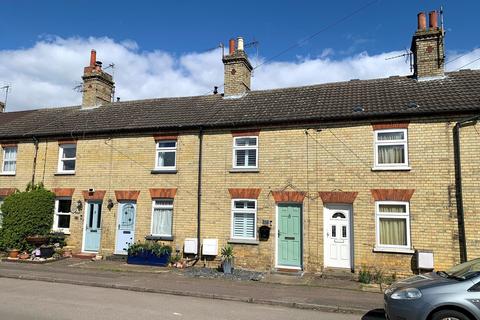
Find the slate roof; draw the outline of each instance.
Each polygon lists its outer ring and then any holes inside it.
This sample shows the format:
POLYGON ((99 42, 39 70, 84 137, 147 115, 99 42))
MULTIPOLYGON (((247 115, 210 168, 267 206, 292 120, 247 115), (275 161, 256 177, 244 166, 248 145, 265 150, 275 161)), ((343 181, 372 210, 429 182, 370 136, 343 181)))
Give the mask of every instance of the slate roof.
POLYGON ((208 128, 217 127, 230 128, 292 123, 349 121, 359 119, 377 119, 397 117, 413 117, 438 115, 444 113, 465 113, 480 112, 480 71, 464 70, 457 72, 447 73, 445 78, 427 81, 418 81, 410 77, 394 77, 370 80, 358 80, 283 89, 252 91, 240 98, 225 98, 220 95, 155 99, 119 102, 88 110, 81 110, 80 106, 0 113, 0 140, 32 137, 61 136, 71 136, 76 137, 86 134, 93 134, 123 132, 178 130, 202 127, 208 128), (415 108, 408 107, 413 102, 419 106, 415 108), (363 111, 354 111, 363 107, 363 111))

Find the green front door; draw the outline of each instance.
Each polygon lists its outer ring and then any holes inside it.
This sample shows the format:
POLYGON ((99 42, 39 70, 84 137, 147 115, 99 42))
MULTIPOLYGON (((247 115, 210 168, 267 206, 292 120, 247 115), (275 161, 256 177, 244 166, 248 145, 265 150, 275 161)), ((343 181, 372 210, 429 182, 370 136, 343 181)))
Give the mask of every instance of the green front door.
POLYGON ((277 235, 278 239, 277 243, 278 247, 277 256, 277 266, 294 267, 302 267, 302 230, 301 205, 293 204, 278 204, 278 233, 277 235))

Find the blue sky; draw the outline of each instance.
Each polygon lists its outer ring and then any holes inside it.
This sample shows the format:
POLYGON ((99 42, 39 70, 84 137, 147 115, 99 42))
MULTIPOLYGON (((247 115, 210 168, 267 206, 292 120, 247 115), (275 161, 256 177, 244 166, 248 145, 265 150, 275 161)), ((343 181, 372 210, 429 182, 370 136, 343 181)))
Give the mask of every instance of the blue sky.
MULTIPOLYGON (((257 64, 267 60, 264 70, 258 70, 254 84, 258 89, 383 76, 394 74, 409 74, 408 66, 400 59, 382 62, 384 73, 374 70, 376 63, 369 58, 384 61, 386 57, 400 53, 410 46, 411 37, 416 27, 416 16, 419 11, 430 11, 444 6, 445 16, 447 59, 468 53, 454 65, 460 66, 480 55, 478 37, 474 34, 476 18, 480 9, 480 1, 389 1, 385 0, 337 1, 243 1, 241 6, 229 6, 234 2, 218 1, 105 1, 54 0, 50 1, 26 0, 4 0, 1 5, 0 18, 1 37, 0 46, 0 85, 12 84, 12 107, 18 109, 79 103, 79 95, 70 92, 81 76, 81 67, 87 63, 89 48, 95 46, 102 61, 117 64, 118 86, 124 97, 130 99, 162 96, 199 94, 222 81, 220 51, 207 51, 222 42, 226 43, 231 36, 243 35, 247 42, 259 40, 257 64), (131 67, 137 60, 146 76, 157 75, 165 81, 151 79, 151 86, 134 89, 141 77, 134 83, 126 80, 131 73, 131 67), (368 6, 347 20, 305 42, 301 40, 366 5, 368 6), (321 77, 322 70, 337 71, 338 77, 321 77), (301 44, 284 54, 268 60, 293 44, 301 44), (363 62, 350 72, 340 67, 363 62), (200 70, 194 63, 207 66, 211 63, 211 71, 200 70), (32 93, 29 97, 22 93, 27 88, 32 93), (57 64, 45 63, 50 56, 57 64), (175 79, 175 89, 167 86, 175 79), (61 86, 64 93, 54 96, 61 86), (166 79, 166 74, 174 74, 171 78, 166 79)), ((253 59, 257 58, 257 51, 251 47, 248 52, 253 59)), ((480 67, 479 63, 469 66, 473 68, 480 67)))
MULTIPOLYGON (((272 56, 289 46, 371 1, 307 1, 303 0, 289 1, 242 1, 243 7, 229 7, 229 1, 104 1, 54 0, 50 1, 26 0, 3 0, 0 23, 2 34, 1 49, 13 49, 32 46, 41 36, 54 35, 63 37, 80 36, 110 37, 118 41, 129 39, 135 41, 142 50, 162 49, 178 54, 209 49, 233 36, 242 35, 249 41, 254 39, 260 42, 260 54, 267 57, 272 56)), ((467 50, 478 45, 478 37, 471 36, 472 28, 480 10, 480 1, 397 1, 379 0, 343 23, 323 33, 302 46, 284 55, 282 59, 291 59, 297 55, 320 55, 325 48, 332 48, 339 54, 351 54, 366 50, 371 53, 399 50, 409 46, 410 37, 415 28, 417 12, 437 9, 444 5, 446 26, 448 30, 448 46, 456 50, 467 50)))

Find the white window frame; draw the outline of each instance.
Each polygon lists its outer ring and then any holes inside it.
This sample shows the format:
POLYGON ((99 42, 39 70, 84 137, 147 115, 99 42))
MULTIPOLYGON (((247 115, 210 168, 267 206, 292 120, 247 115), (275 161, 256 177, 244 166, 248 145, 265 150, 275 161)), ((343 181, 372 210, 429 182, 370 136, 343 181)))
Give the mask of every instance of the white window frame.
POLYGON ((176 140, 159 140, 157 141, 156 142, 155 163, 155 170, 164 171, 172 170, 176 170, 177 158, 177 151, 178 141, 176 140), (174 152, 175 154, 175 162, 174 166, 159 166, 158 160, 159 158, 159 153, 161 153, 162 152, 174 152), (160 147, 159 144, 162 143, 171 143, 169 142, 173 142, 175 143, 175 147, 160 147))
POLYGON ((59 232, 62 232, 66 234, 70 234, 70 228, 59 228, 58 225, 59 219, 59 215, 69 215, 70 217, 70 225, 72 222, 72 213, 71 211, 67 213, 65 212, 59 212, 59 204, 60 200, 68 200, 72 201, 72 197, 59 197, 55 199, 55 208, 54 221, 53 225, 52 230, 59 232))
POLYGON ((376 240, 375 251, 398 252, 412 252, 411 245, 410 220, 410 213, 409 202, 399 201, 375 201, 375 210, 376 240), (403 246, 399 245, 390 245, 380 244, 380 218, 401 219, 405 219, 406 223, 407 245, 403 246), (406 213, 390 213, 380 212, 380 205, 403 205, 406 209, 406 213))
POLYGON ((231 200, 231 239, 246 240, 256 240, 257 238, 257 200, 255 199, 236 198, 231 200), (254 236, 252 237, 239 237, 234 235, 234 214, 235 212, 244 213, 253 213, 254 215, 254 236), (241 209, 235 208, 235 202, 242 202, 240 201, 245 201, 254 202, 256 208, 252 209, 241 209))
POLYGON ((152 200, 151 223, 151 229, 150 227, 151 234, 152 236, 165 237, 173 237, 173 225, 174 205, 174 199, 170 198, 156 198, 152 200), (153 225, 154 211, 156 208, 165 209, 171 209, 172 211, 172 220, 170 234, 159 234, 153 233, 153 225), (156 201, 171 201, 171 205, 156 205, 156 201))
POLYGON ((57 171, 58 173, 69 174, 74 174, 77 167, 77 156, 76 158, 77 152, 77 145, 75 144, 60 144, 59 146, 58 165, 57 171), (71 148, 74 147, 75 149, 75 157, 73 158, 64 158, 62 157, 64 148, 71 148), (75 160, 75 169, 73 170, 63 170, 63 161, 67 161, 70 160, 75 160))
POLYGON ((16 168, 15 171, 5 171, 5 166, 7 161, 6 157, 6 153, 7 149, 15 149, 15 159, 13 160, 8 160, 9 161, 14 161, 15 163, 15 169, 17 165, 18 151, 18 147, 16 146, 10 146, 8 147, 4 147, 3 149, 2 168, 1 167, 2 171, 1 174, 4 175, 15 175, 16 173, 16 168))
POLYGON ((232 165, 234 169, 258 169, 259 147, 258 149, 259 143, 259 137, 257 136, 237 136, 239 137, 234 137, 233 142, 233 148, 232 165), (238 151, 239 150, 256 150, 256 153, 255 166, 249 166, 248 164, 248 160, 246 161, 246 165, 242 166, 238 166, 237 163, 237 155, 236 151, 238 151), (240 139, 245 139, 245 138, 250 139, 248 138, 253 138, 257 141, 255 146, 238 146, 236 145, 236 141, 240 139))
POLYGON ((378 170, 407 170, 411 169, 409 166, 408 141, 408 129, 384 129, 380 130, 374 130, 374 165, 373 169, 378 170), (381 164, 377 161, 379 161, 378 152, 379 146, 388 146, 390 145, 403 145, 404 148, 405 162, 396 164, 394 163, 385 164, 381 164), (402 132, 405 138, 401 140, 378 140, 378 135, 381 133, 393 133, 396 132, 402 132))

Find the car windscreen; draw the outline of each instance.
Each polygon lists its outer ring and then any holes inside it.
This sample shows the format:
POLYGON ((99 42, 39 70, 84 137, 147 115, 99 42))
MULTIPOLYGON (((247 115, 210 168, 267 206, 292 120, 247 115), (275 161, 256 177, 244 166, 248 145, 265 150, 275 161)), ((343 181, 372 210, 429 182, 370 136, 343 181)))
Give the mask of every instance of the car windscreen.
POLYGON ((459 278, 464 279, 469 279, 474 277, 480 275, 480 257, 479 259, 475 259, 458 265, 446 271, 447 274, 451 277, 459 278))

